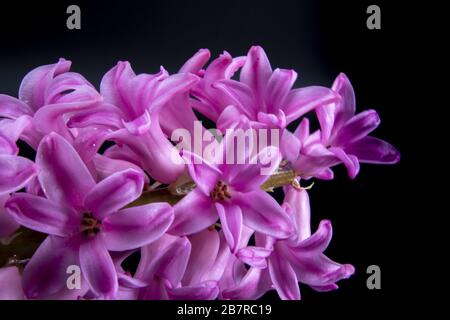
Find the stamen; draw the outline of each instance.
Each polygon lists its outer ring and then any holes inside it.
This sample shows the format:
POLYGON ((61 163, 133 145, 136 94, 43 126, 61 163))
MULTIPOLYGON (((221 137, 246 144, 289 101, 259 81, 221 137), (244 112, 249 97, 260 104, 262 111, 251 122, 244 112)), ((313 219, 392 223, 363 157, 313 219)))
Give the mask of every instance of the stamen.
POLYGON ((222 181, 218 181, 216 185, 212 191, 211 191, 210 195, 213 200, 223 200, 230 199, 231 197, 231 193, 229 187, 222 181))
POLYGON ((90 237, 94 236, 100 232, 101 230, 102 225, 101 221, 98 220, 93 217, 92 213, 88 212, 87 212, 83 214, 83 219, 81 223, 80 230, 84 235, 90 237))

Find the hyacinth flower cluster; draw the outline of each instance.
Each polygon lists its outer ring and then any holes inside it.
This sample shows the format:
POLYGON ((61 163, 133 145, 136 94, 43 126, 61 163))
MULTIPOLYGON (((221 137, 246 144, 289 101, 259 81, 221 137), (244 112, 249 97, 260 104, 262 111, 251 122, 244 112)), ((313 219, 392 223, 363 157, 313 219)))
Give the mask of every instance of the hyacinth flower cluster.
POLYGON ((80 74, 70 70, 71 62, 64 59, 32 70, 23 78, 17 98, 0 93, 0 251, 3 259, 0 266, 0 299, 257 299, 270 290, 276 290, 281 299, 301 299, 299 282, 318 291, 335 290, 338 281, 349 277, 355 272, 352 265, 335 262, 324 253, 333 236, 331 222, 323 219, 316 229, 312 226, 308 187, 314 179, 333 180, 333 167, 344 164, 351 179, 359 173, 360 163, 391 164, 399 161, 399 152, 389 143, 369 135, 381 122, 374 109, 356 113, 353 87, 346 75, 340 73, 330 88, 319 86, 294 88, 297 74, 294 70, 273 69, 263 49, 254 45, 245 56, 233 57, 227 52, 212 60, 208 49, 201 49, 173 75, 163 68, 153 74, 135 74, 129 62, 119 62, 103 76, 99 90, 80 74), (25 234, 39 235, 40 241, 28 256, 9 250, 25 234), (246 135, 242 149, 234 144, 236 132, 271 132, 267 135, 246 135), (135 271, 126 270, 125 260, 138 252, 139 261, 135 271), (26 158, 17 145, 26 145, 34 151, 34 159, 26 158), (206 118, 216 125, 214 133, 199 122, 199 118, 206 118), (308 119, 311 115, 317 118, 320 128, 311 132, 308 119), (280 187, 285 198, 277 201, 271 192, 280 187), (74 279, 69 271, 79 268, 79 279, 74 279))

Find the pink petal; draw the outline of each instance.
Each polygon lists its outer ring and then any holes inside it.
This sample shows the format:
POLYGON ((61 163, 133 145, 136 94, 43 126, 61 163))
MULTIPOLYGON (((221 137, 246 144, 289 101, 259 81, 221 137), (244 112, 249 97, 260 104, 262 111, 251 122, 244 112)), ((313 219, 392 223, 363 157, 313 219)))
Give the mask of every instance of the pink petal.
POLYGON ((27 104, 20 100, 10 96, 2 94, 0 94, 0 117, 15 119, 21 116, 26 115, 32 116, 34 112, 27 104))
POLYGON ((275 252, 269 257, 269 270, 271 278, 276 289, 281 299, 286 300, 300 300, 300 291, 298 283, 297 277, 294 270, 287 260, 275 252))
POLYGON ((267 263, 266 258, 268 258, 273 250, 261 247, 248 246, 239 250, 236 256, 243 262, 253 267, 261 269, 265 269, 267 267, 267 263))
POLYGON ((209 50, 207 49, 200 49, 196 54, 187 61, 186 61, 184 65, 180 68, 179 73, 190 73, 197 74, 200 70, 207 62, 209 59, 211 55, 209 50))
POLYGON ((19 99, 26 103, 34 110, 36 110, 44 104, 44 94, 52 79, 58 75, 69 71, 71 64, 71 62, 61 58, 56 64, 46 65, 38 67, 29 72, 22 80, 19 90, 19 99))
POLYGON ((186 165, 190 176, 195 183, 198 188, 208 197, 222 173, 217 167, 210 163, 206 160, 195 154, 184 150, 182 155, 186 162, 186 165))
POLYGON ((230 103, 234 105, 246 116, 251 119, 255 119, 256 113, 256 108, 253 94, 250 87, 243 83, 233 80, 226 79, 224 80, 220 80, 214 83, 213 87, 218 89, 228 96, 230 103))
POLYGON ((187 267, 182 280, 183 285, 191 285, 199 283, 204 280, 207 280, 212 267, 216 260, 219 251, 220 239, 217 231, 206 229, 205 230, 190 236, 189 238, 192 248, 187 267))
POLYGON ((184 170, 184 162, 175 146, 166 138, 157 121, 152 120, 151 127, 147 133, 138 137, 131 135, 128 131, 124 129, 113 132, 107 138, 126 145, 138 156, 141 166, 155 179, 164 183, 170 183, 176 180, 184 170))
POLYGON ((178 286, 182 278, 186 268, 191 250, 191 246, 187 238, 180 237, 165 236, 158 241, 146 246, 141 249, 141 261, 136 272, 136 276, 146 280, 154 276, 165 279, 173 286, 178 286))
POLYGON ((243 221, 242 212, 240 207, 232 203, 226 201, 220 202, 216 202, 215 205, 221 224, 223 232, 224 232, 225 238, 229 245, 231 252, 235 253, 240 242, 241 235, 242 229, 242 219, 243 221))
POLYGON ((322 220, 320 223, 318 228, 314 234, 310 237, 301 242, 301 243, 294 248, 295 252, 323 252, 328 246, 331 240, 332 236, 332 226, 330 220, 322 220))
POLYGON ((282 205, 287 205, 286 210, 290 216, 295 220, 296 226, 297 236, 296 241, 301 241, 310 237, 311 235, 310 219, 311 215, 309 198, 307 190, 303 189, 299 190, 293 187, 289 186, 285 192, 284 204, 282 205))
POLYGON ((285 103, 282 109, 286 113, 287 124, 295 120, 318 107, 324 105, 331 103, 337 100, 338 96, 331 90, 327 88, 318 86, 312 86, 292 90, 286 98, 285 103))
POLYGON ((292 235, 294 228, 288 216, 284 212, 276 200, 267 193, 261 190, 258 190, 247 193, 239 193, 235 192, 232 197, 234 203, 238 204, 241 208, 245 225, 257 231, 276 238, 286 238, 292 235))
POLYGON ((337 147, 333 147, 328 149, 338 158, 343 162, 346 167, 348 172, 351 179, 354 179, 359 172, 360 167, 358 159, 356 156, 347 154, 343 149, 337 147))
POLYGON ((97 237, 84 241, 81 245, 79 254, 82 273, 93 292, 98 295, 108 298, 112 298, 116 295, 118 288, 118 281, 116 271, 112 259, 105 246, 99 237, 97 237))
POLYGON ((112 251, 121 251, 134 249, 148 244, 156 240, 164 234, 173 220, 173 209, 168 203, 152 203, 151 204, 124 209, 107 217, 103 221, 102 228, 104 241, 107 248, 112 251))
POLYGON ((319 106, 315 109, 316 115, 320 125, 321 131, 321 139, 322 143, 327 144, 330 139, 333 128, 334 123, 336 114, 335 115, 336 109, 336 103, 332 103, 330 104, 324 104, 319 106))
POLYGON ((196 285, 185 287, 172 288, 168 288, 168 292, 170 299, 177 300, 215 300, 219 292, 219 288, 216 281, 207 281, 196 285))
POLYGON ((284 102, 295 81, 297 77, 297 73, 293 70, 277 69, 273 73, 269 79, 266 90, 265 100, 267 105, 267 112, 272 113, 276 113, 284 104, 284 102))
POLYGON ((174 207, 175 218, 173 223, 169 230, 169 233, 179 235, 184 235, 196 233, 210 226, 216 222, 218 218, 218 216, 210 198, 206 196, 198 189, 194 189, 180 200, 174 207))
POLYGON ((122 121, 124 117, 121 110, 115 106, 108 104, 104 103, 99 105, 93 106, 85 110, 81 110, 77 111, 75 115, 71 116, 71 117, 67 124, 68 127, 78 128, 82 128, 92 126, 103 126, 109 128, 118 129, 123 126, 122 121))
POLYGON ((151 109, 156 108, 165 104, 176 95, 184 92, 188 92, 190 88, 191 88, 199 81, 198 77, 192 74, 188 73, 182 73, 178 74, 172 75, 160 82, 155 93, 155 99, 151 103, 151 109))
POLYGON ((78 253, 79 247, 77 240, 58 237, 56 236, 48 236, 40 246, 26 266, 23 273, 23 285, 25 294, 28 298, 39 299, 75 299, 84 295, 88 289, 83 277, 81 279, 81 288, 69 289, 67 286, 67 281, 69 274, 67 272, 69 266, 80 266, 78 253))
POLYGON ((333 131, 338 131, 350 118, 354 116, 356 107, 355 100, 355 95, 354 90, 349 80, 345 74, 340 73, 334 82, 332 88, 332 90, 339 94, 341 98, 336 104, 334 125, 333 131))
POLYGON ((268 275, 267 269, 250 268, 243 278, 237 282, 235 286, 227 287, 222 291, 221 296, 223 299, 240 300, 254 300, 260 297, 269 290, 271 289, 271 284, 268 275))
POLYGON ((32 161, 22 157, 11 155, 0 155, 0 196, 6 194, 22 189, 37 173, 37 168, 32 161))
MULTIPOLYGON (((16 150, 15 144, 19 139, 24 131, 31 126, 32 120, 31 116, 23 115, 25 116, 20 116, 14 120, 6 119, 0 119, 0 137, 6 137, 13 145, 16 150)), ((1 153, 1 146, 0 148, 0 155, 1 153)))
POLYGON ((375 110, 368 110, 358 114, 350 119, 340 130, 335 141, 332 143, 338 145, 343 145, 350 144, 363 138, 367 136, 371 132, 377 128, 380 123, 380 118, 375 110))
POLYGON ((149 184, 149 179, 145 174, 140 167, 133 163, 128 161, 119 159, 115 159, 99 154, 95 154, 92 160, 93 160, 97 174, 97 179, 101 181, 115 173, 129 169, 132 169, 136 171, 141 172, 144 179, 144 185, 149 184))
POLYGON ((233 105, 229 105, 231 106, 226 107, 223 111, 219 116, 216 122, 217 129, 218 129, 222 132, 226 132, 226 130, 232 128, 244 117, 245 117, 240 110, 233 105))
POLYGON ((127 93, 128 83, 136 76, 129 63, 127 62, 119 61, 116 66, 107 72, 102 79, 100 86, 100 94, 104 97, 105 101, 121 109, 121 110, 129 115, 133 113, 133 109, 129 102, 129 94, 127 93))
POLYGON ((13 234, 20 226, 6 211, 5 207, 4 206, 9 196, 7 195, 4 195, 0 196, 0 239, 3 238, 7 237, 13 234))
MULTIPOLYGON (((0 154, 11 155, 17 155, 19 151, 17 146, 16 143, 15 143, 1 133, 4 133, 0 131, 0 154)), ((3 122, 8 120, 2 120, 0 123, 3 122)))
POLYGON ((234 164, 227 166, 227 170, 225 172, 225 178, 233 187, 235 189, 241 192, 248 192, 259 188, 270 176, 274 172, 278 169, 279 164, 281 161, 281 155, 278 148, 271 146, 269 146, 260 151, 258 154, 251 159, 247 159, 245 164, 234 164))
POLYGON ((269 79, 272 74, 272 69, 269 61, 264 51, 261 47, 257 46, 253 46, 249 51, 247 55, 247 59, 241 71, 240 81, 249 86, 253 91, 255 95, 256 100, 256 104, 261 107, 260 111, 265 111, 264 100, 264 93, 266 89, 269 79))
POLYGON ((17 267, 13 266, 0 269, 0 300, 24 300, 24 295, 22 287, 22 280, 21 276, 17 267))
POLYGON ((13 195, 12 195, 5 205, 7 211, 17 222, 26 227, 37 231, 53 235, 62 236, 67 236, 77 231, 81 221, 76 211, 71 208, 67 207, 62 204, 56 203, 48 199, 24 193, 18 193, 13 195))
POLYGON ((95 217, 99 219, 102 219, 116 211, 122 208, 126 205, 135 200, 142 194, 144 179, 142 172, 131 169, 127 169, 113 174, 100 182, 88 193, 85 199, 85 206, 92 211, 95 217))
POLYGON ((400 159, 400 154, 398 150, 393 146, 387 142, 373 137, 368 136, 355 142, 350 145, 345 147, 345 151, 349 154, 355 155, 359 161, 364 163, 385 164, 392 164, 397 163, 400 159))
POLYGON ((44 192, 49 199, 58 203, 62 203, 81 210, 84 206, 84 200, 86 196, 95 185, 93 178, 86 166, 72 146, 66 140, 56 133, 51 133, 42 140, 38 148, 36 158, 36 163, 41 170, 38 177, 44 192))
POLYGON ((283 158, 289 161, 294 161, 299 155, 302 143, 301 142, 296 136, 287 129, 285 129, 282 134, 281 139, 280 151, 283 156, 283 158))
POLYGON ((43 106, 37 110, 34 116, 34 123, 39 132, 46 134, 50 133, 53 131, 61 135, 65 138, 70 141, 72 136, 66 124, 64 115, 86 109, 92 107, 101 102, 102 98, 95 90, 89 86, 85 85, 59 99, 57 103, 43 106))

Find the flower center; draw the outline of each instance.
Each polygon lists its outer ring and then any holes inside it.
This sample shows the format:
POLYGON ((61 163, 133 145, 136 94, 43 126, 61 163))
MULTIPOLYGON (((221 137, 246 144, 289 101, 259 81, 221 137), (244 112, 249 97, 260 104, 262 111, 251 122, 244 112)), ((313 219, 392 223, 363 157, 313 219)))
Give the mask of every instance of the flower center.
POLYGON ((211 192, 210 195, 213 200, 221 200, 230 199, 231 197, 231 195, 229 187, 224 182, 220 181, 218 181, 214 188, 211 192))
POLYGON ((82 224, 81 222, 80 230, 83 234, 90 237, 94 236, 100 232, 101 230, 102 223, 98 220, 93 217, 92 213, 88 212, 87 212, 83 214, 82 224))

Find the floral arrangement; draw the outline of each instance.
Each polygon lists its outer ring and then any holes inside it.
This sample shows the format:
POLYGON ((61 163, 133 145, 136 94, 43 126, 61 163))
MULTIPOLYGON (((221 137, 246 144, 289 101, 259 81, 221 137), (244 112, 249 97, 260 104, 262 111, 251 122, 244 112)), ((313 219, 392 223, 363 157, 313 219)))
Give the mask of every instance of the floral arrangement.
POLYGON ((389 143, 369 135, 381 122, 374 109, 356 113, 354 91, 348 78, 343 74, 338 75, 331 88, 316 86, 293 89, 297 74, 294 70, 273 69, 262 47, 253 46, 247 55, 233 58, 227 51, 210 62, 210 51, 202 48, 173 75, 162 68, 155 74, 136 74, 128 62, 120 62, 104 75, 99 91, 80 74, 70 71, 71 62, 63 59, 54 64, 37 67, 23 78, 17 98, 0 94, 0 299, 256 299, 274 288, 281 299, 300 299, 299 282, 319 291, 335 290, 339 280, 350 277, 354 272, 353 265, 336 263, 324 254, 332 236, 332 226, 329 220, 321 221, 316 231, 312 233, 308 192, 311 186, 309 179, 333 180, 333 166, 344 164, 351 179, 359 173, 360 163, 391 164, 399 161, 399 152, 389 143), (141 252, 137 269, 133 274, 123 268, 124 261, 135 252, 141 252), (35 159, 29 159, 19 154, 18 140, 35 150, 35 159), (306 114, 316 115, 320 128, 312 132, 306 114), (216 124, 214 130, 209 130, 198 120, 199 114, 216 124), (284 199, 280 204, 271 193, 276 188, 282 188, 284 199))

